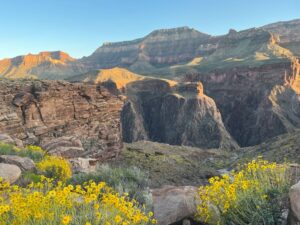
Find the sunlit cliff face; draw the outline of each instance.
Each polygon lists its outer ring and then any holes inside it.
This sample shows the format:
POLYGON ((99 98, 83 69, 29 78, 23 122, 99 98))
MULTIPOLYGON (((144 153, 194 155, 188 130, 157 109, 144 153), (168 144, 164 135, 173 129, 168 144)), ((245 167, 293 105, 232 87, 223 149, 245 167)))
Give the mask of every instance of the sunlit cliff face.
POLYGON ((71 57, 66 53, 59 51, 55 51, 57 52, 41 52, 38 54, 29 54, 24 56, 20 56, 10 59, 6 59, 0 60, 0 73, 2 76, 11 77, 22 77, 25 75, 32 75, 32 70, 41 65, 45 65, 46 64, 50 66, 52 65, 55 66, 63 66, 70 62, 76 61, 75 60, 75 59, 71 57))

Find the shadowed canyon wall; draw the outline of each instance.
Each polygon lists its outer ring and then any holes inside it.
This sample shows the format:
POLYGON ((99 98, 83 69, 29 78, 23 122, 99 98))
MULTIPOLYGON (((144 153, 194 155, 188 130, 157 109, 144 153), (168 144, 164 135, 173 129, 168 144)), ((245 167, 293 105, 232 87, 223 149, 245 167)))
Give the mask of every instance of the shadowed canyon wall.
POLYGON ((139 140, 149 140, 177 145, 197 146, 203 148, 219 148, 234 149, 238 147, 236 143, 231 137, 224 127, 220 113, 215 104, 214 100, 203 94, 203 87, 201 83, 181 83, 177 84, 171 83, 165 80, 155 79, 147 79, 147 80, 132 82, 126 88, 127 101, 124 106, 121 114, 122 122, 123 136, 125 142, 131 142, 139 140))
POLYGON ((247 67, 238 67, 225 70, 217 70, 207 73, 196 73, 186 75, 185 81, 201 81, 204 85, 207 95, 213 98, 220 109, 225 125, 229 132, 241 146, 245 146, 254 145, 262 142, 267 139, 283 133, 290 132, 300 127, 300 116, 299 77, 300 65, 298 59, 293 59, 291 62, 271 64, 253 68, 247 67))

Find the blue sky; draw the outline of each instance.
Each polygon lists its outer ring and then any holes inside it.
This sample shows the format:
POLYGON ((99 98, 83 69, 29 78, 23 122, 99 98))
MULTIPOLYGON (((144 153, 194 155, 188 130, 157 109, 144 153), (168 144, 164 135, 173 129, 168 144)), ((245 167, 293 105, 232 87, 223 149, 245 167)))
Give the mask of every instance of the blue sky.
POLYGON ((0 0, 0 58, 11 57, 18 55, 43 51, 62 50, 77 58, 89 55, 105 41, 116 41, 129 40, 141 37, 155 29, 188 26, 203 32, 216 35, 226 33, 231 28, 239 30, 262 25, 273 22, 300 18, 300 0, 23 0, 22 0, 0 0))

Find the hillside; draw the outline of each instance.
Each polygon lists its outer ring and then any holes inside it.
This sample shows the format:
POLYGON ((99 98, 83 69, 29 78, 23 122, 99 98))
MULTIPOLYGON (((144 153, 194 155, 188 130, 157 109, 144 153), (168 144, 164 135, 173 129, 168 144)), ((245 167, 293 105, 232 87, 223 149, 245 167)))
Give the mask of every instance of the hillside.
POLYGON ((239 162, 239 163, 244 162, 260 155, 266 159, 270 161, 275 161, 281 163, 285 161, 292 163, 300 163, 300 158, 299 154, 300 150, 299 145, 300 147, 300 130, 298 129, 291 133, 280 135, 276 137, 270 139, 258 145, 250 147, 242 148, 237 152, 239 156, 236 163, 239 162))
POLYGON ((134 73, 122 68, 115 67, 117 68, 108 69, 104 69, 92 71, 69 78, 68 80, 72 82, 81 82, 81 81, 89 83, 101 83, 107 81, 111 81, 115 83, 118 89, 124 88, 127 84, 134 81, 141 80, 145 79, 145 77, 134 73))

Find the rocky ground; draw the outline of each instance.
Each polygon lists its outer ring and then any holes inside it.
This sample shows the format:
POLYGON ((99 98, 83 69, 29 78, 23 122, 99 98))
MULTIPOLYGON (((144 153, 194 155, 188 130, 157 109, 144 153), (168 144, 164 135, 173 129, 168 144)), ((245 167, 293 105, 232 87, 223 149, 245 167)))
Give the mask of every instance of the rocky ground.
POLYGON ((130 166, 135 166, 148 173, 151 183, 151 187, 156 188, 161 187, 164 185, 172 185, 181 186, 185 185, 198 186, 207 182, 207 179, 212 176, 220 174, 219 169, 226 168, 235 157, 235 154, 216 149, 206 150, 184 146, 174 146, 160 143, 145 141, 140 141, 138 142, 125 144, 123 149, 119 158, 115 163, 119 165, 130 166))

